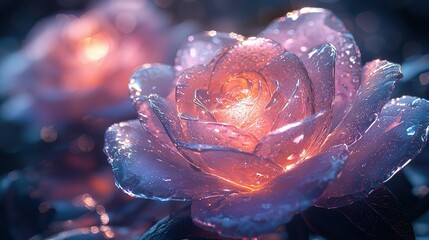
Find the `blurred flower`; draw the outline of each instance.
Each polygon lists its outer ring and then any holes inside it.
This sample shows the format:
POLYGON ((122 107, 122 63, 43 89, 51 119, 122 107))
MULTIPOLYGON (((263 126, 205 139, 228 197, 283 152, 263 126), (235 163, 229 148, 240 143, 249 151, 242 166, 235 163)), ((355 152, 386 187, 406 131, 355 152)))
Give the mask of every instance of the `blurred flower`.
POLYGON ((4 227, 14 239, 44 239, 48 237, 52 239, 101 239, 138 239, 154 223, 178 207, 178 204, 162 203, 155 201, 133 199, 115 188, 112 184, 112 176, 106 170, 95 172, 90 176, 82 176, 78 178, 66 177, 62 174, 49 173, 46 169, 38 168, 11 172, 0 181, 2 188, 0 192, 0 199, 4 210, 2 214, 4 227))
POLYGON ((361 67, 360 52, 351 34, 330 11, 314 8, 303 8, 275 21, 256 37, 245 38, 237 34, 219 33, 212 31, 190 37, 178 53, 175 68, 158 64, 145 64, 132 75, 129 86, 133 102, 140 120, 118 123, 109 128, 106 134, 105 151, 109 158, 118 186, 131 196, 151 199, 192 201, 192 218, 197 225, 225 236, 238 237, 251 237, 275 230, 281 224, 290 221, 294 215, 313 205, 328 207, 344 206, 363 198, 390 178, 420 152, 427 140, 429 120, 429 101, 407 96, 389 101, 395 82, 402 77, 400 66, 386 61, 374 60, 361 67))
MULTIPOLYGON (((143 62, 168 62, 169 52, 176 51, 174 41, 180 42, 180 37, 189 34, 189 28, 182 26, 172 28, 166 15, 159 11, 147 1, 125 0, 127 1, 110 0, 96 6, 79 17, 67 14, 60 14, 39 24, 34 28, 23 49, 9 58, 3 65, 3 78, 9 82, 9 86, 3 88, 14 97, 2 108, 3 114, 10 118, 17 117, 23 118, 41 126, 56 125, 71 121, 81 121, 86 117, 113 119, 122 119, 133 115, 128 103, 128 92, 125 87, 129 75, 143 62)), ((98 124, 101 129, 106 125, 98 124)))

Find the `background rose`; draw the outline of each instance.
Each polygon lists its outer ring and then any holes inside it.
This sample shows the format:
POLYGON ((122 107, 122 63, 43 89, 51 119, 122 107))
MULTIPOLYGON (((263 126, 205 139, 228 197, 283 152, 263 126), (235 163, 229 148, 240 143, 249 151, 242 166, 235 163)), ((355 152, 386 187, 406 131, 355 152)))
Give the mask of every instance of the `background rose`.
POLYGON ((2 116, 7 119, 30 121, 38 127, 50 125, 59 126, 72 122, 81 122, 87 117, 99 120, 93 127, 103 129, 112 122, 129 118, 135 114, 128 103, 128 93, 124 80, 143 62, 171 62, 174 57, 169 52, 176 52, 179 45, 175 42, 184 40, 193 30, 192 24, 172 26, 167 15, 157 9, 148 1, 127 0, 123 1, 110 0, 91 7, 81 15, 58 14, 39 23, 32 29, 23 48, 6 59, 2 66, 2 92, 10 96, 10 100, 2 106, 2 116))
POLYGON ((240 35, 211 32, 191 37, 179 52, 175 68, 163 65, 145 65, 133 74, 130 84, 131 95, 141 122, 133 121, 115 124, 106 133, 106 150, 119 187, 132 196, 166 200, 193 200, 192 211, 194 222, 205 228, 214 230, 225 236, 254 236, 274 230, 279 224, 289 221, 295 214, 313 205, 336 207, 348 204, 364 196, 387 180, 419 152, 426 142, 429 104, 426 100, 406 96, 389 102, 394 83, 402 77, 399 66, 386 61, 374 60, 361 69, 359 51, 351 35, 339 20, 328 11, 322 9, 304 8, 275 21, 257 37, 245 39, 240 35))

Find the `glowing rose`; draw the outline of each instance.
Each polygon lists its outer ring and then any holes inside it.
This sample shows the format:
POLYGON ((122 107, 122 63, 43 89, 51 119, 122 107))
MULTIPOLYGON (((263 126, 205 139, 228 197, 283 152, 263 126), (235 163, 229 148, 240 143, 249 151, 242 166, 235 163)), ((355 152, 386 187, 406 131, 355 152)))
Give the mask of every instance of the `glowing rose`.
POLYGON ((360 199, 387 180, 419 152, 426 142, 429 120, 429 101, 408 96, 389 101, 395 82, 402 77, 399 65, 379 60, 372 61, 361 67, 359 50, 352 36, 332 13, 323 9, 303 8, 275 21, 257 37, 245 38, 236 34, 219 33, 212 31, 190 37, 178 54, 175 68, 163 65, 144 65, 133 74, 129 85, 133 102, 140 120, 118 123, 109 128, 106 134, 105 151, 109 158, 118 186, 132 196, 154 199, 192 201, 192 218, 197 225, 225 236, 250 237, 275 230, 281 223, 286 223, 296 214, 315 204, 326 207, 338 207, 360 199))
POLYGON ((127 0, 123 1, 111 0, 97 5, 78 17, 73 15, 59 14, 52 18, 39 23, 32 31, 23 49, 10 58, 3 67, 5 77, 12 85, 8 92, 14 97, 7 107, 3 107, 8 115, 17 114, 21 108, 28 106, 22 110, 27 118, 34 120, 42 125, 56 124, 66 121, 80 121, 88 115, 95 117, 120 119, 125 114, 133 113, 132 107, 128 107, 128 92, 126 86, 126 81, 135 69, 143 62, 168 62, 168 54, 176 45, 169 41, 174 41, 186 32, 191 31, 183 25, 173 29, 165 15, 150 5, 149 1, 127 0), (175 31, 179 29, 183 32, 175 31))

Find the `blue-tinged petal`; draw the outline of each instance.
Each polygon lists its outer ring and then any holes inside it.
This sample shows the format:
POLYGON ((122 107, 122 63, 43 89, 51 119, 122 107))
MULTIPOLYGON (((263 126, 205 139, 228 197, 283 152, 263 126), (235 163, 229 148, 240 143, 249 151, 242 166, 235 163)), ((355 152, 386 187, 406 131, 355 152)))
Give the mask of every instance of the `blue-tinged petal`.
POLYGON ((175 78, 174 71, 173 67, 167 65, 159 64, 144 64, 133 73, 130 79, 129 86, 130 96, 133 102, 146 100, 150 94, 156 94, 162 97, 167 97, 175 88, 175 78))
POLYGON ((304 59, 310 50, 322 44, 329 43, 333 45, 337 52, 335 64, 335 89, 336 93, 334 107, 334 113, 333 126, 336 126, 342 118, 347 108, 353 100, 360 85, 361 58, 359 49, 351 33, 347 30, 342 22, 329 10, 317 8, 304 8, 289 13, 284 17, 280 18, 271 23, 259 36, 269 38, 281 43, 286 50, 291 52, 304 59))
POLYGON ((105 146, 104 150, 107 155, 113 170, 117 186, 122 189, 131 196, 140 197, 151 199, 170 200, 190 200, 198 197, 203 194, 213 196, 238 191, 239 189, 217 178, 201 172, 190 166, 187 162, 177 151, 171 142, 163 142, 159 139, 147 133, 137 121, 130 121, 113 125, 107 130, 105 138, 105 146))
POLYGON ((225 48, 229 47, 235 43, 244 39, 242 36, 234 33, 225 33, 213 31, 209 31, 197 35, 189 36, 187 40, 178 52, 175 61, 175 67, 177 72, 180 73, 183 71, 196 65, 207 64, 218 54, 225 48))
POLYGON ((376 115, 380 112, 383 107, 389 100, 394 89, 394 83, 402 78, 402 73, 399 65, 385 61, 375 60, 365 65, 362 75, 362 84, 355 99, 344 118, 331 134, 325 145, 328 148, 335 145, 344 143, 349 145, 358 140, 375 119, 376 115))
POLYGON ((291 220, 294 215, 313 205, 314 201, 320 196, 327 185, 331 180, 335 179, 342 166, 347 156, 347 149, 345 145, 336 147, 328 151, 304 161, 281 176, 275 179, 262 189, 252 192, 233 194, 221 197, 204 198, 192 203, 192 216, 195 223, 208 230, 215 231, 224 236, 237 237, 256 237, 264 233, 274 231, 278 226, 291 220))
POLYGON ((337 207, 349 204, 366 196, 373 190, 389 179, 419 153, 426 143, 429 130, 429 101, 409 96, 393 100, 384 106, 381 113, 376 120, 357 142, 351 146, 351 154, 345 166, 338 179, 331 184, 324 193, 321 200, 318 205, 326 207, 337 207))
POLYGON ((254 150, 254 154, 272 159, 281 166, 285 168, 290 165, 295 163, 301 159, 305 158, 312 153, 310 148, 317 137, 320 133, 315 131, 317 127, 318 120, 324 117, 325 112, 321 112, 306 119, 288 124, 269 133, 259 141, 254 150))

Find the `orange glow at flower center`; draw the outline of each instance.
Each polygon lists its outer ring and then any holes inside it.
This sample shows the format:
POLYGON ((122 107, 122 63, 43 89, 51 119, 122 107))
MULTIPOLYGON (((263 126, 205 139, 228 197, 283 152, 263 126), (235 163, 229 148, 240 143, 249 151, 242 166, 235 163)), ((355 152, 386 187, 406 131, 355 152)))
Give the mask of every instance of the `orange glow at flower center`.
POLYGON ((82 59, 84 63, 91 62, 95 62, 100 60, 104 58, 108 54, 110 49, 109 38, 106 34, 100 33, 97 34, 89 37, 83 38, 83 39, 79 41, 78 47, 81 52, 83 56, 83 59, 82 59))

